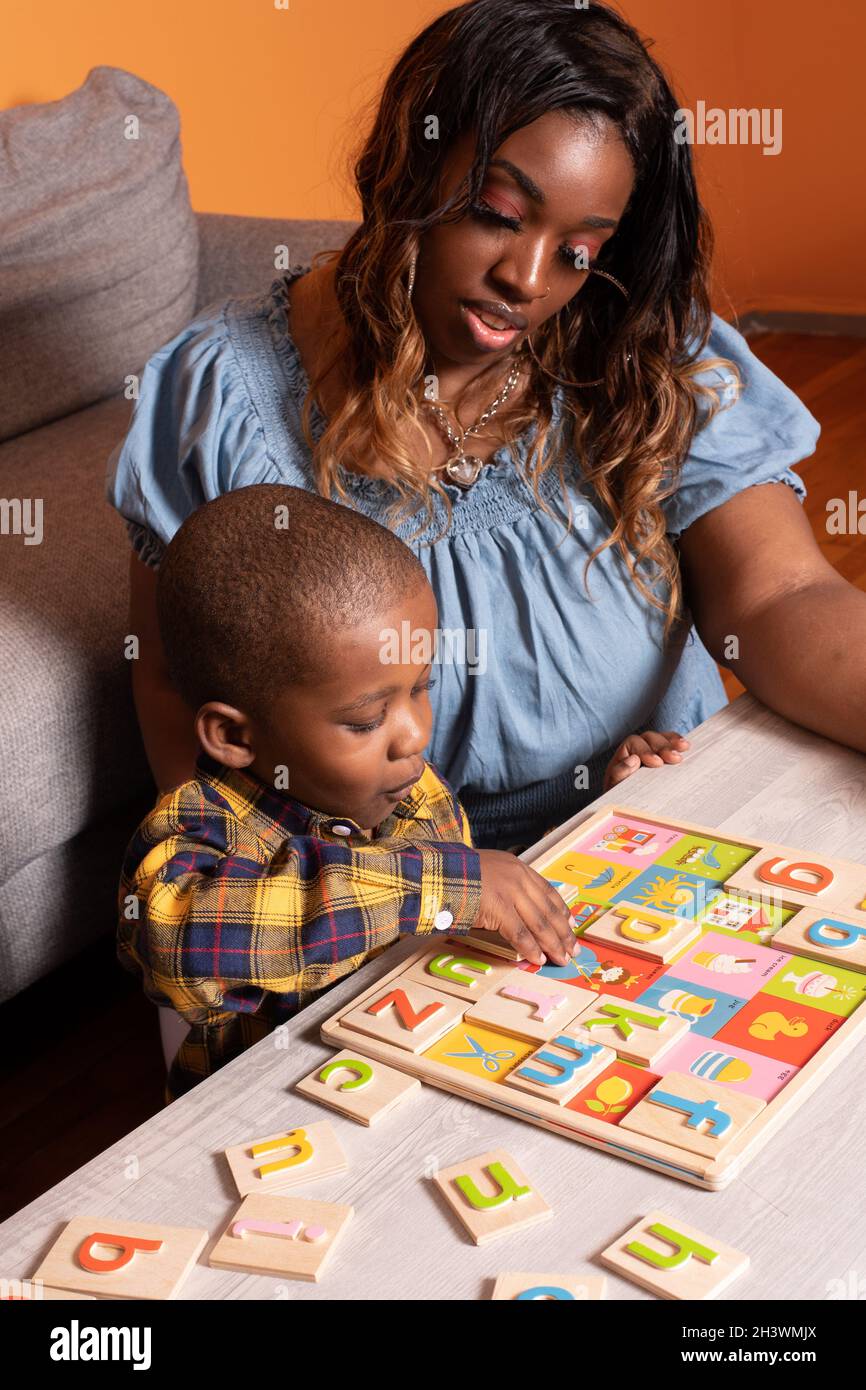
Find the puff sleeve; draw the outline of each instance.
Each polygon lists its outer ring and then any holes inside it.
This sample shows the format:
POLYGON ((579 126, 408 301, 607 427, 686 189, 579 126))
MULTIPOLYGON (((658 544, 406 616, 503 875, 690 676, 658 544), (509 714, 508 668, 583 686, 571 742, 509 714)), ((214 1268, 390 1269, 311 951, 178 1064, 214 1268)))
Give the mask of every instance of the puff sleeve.
POLYGON ((133 547, 143 561, 156 568, 169 541, 187 516, 207 501, 237 487, 266 480, 271 470, 261 423, 251 399, 225 323, 225 305, 211 305, 147 360, 128 430, 108 459, 107 499, 124 517, 133 547))
MULTIPOLYGON (((821 427, 800 399, 753 354, 741 334, 714 313, 709 341, 698 357, 707 358, 718 356, 731 360, 739 368, 742 384, 737 400, 726 389, 731 376, 724 370, 709 367, 698 379, 720 391, 722 407, 708 424, 699 425, 683 466, 677 491, 662 503, 671 537, 675 539, 702 515, 713 510, 747 487, 778 480, 793 488, 801 503, 807 494, 804 483, 790 466, 814 453, 821 427)), ((702 401, 699 406, 702 421, 706 419, 707 407, 702 401)))

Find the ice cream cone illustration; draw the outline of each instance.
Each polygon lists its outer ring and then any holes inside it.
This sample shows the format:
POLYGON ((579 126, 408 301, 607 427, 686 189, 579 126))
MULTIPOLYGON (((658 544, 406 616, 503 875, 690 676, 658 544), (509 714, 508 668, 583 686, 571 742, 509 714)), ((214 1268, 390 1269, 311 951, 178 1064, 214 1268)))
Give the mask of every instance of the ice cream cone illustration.
POLYGON ((693 958, 694 963, 708 970, 722 974, 739 974, 748 973, 756 963, 756 958, 738 958, 731 954, 708 951, 697 952, 693 958))

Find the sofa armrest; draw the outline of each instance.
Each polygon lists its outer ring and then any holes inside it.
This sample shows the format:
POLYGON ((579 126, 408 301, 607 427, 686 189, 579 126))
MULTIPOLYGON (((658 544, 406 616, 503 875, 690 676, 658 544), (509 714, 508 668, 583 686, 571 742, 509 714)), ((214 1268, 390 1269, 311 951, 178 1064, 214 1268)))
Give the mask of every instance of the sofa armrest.
POLYGON ((195 309, 227 297, 264 291, 280 272, 274 268, 275 247, 287 245, 291 264, 308 263, 315 251, 342 248, 357 223, 348 221, 287 219, 196 212, 200 241, 198 286, 195 309))

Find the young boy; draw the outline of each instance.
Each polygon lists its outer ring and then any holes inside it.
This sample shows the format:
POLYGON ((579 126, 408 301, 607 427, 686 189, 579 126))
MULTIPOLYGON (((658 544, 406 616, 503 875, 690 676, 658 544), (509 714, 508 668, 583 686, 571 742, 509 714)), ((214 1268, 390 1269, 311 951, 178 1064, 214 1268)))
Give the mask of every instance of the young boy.
POLYGON ((432 635, 439 623, 434 595, 415 553, 387 529, 353 510, 299 489, 268 483, 226 493, 193 513, 171 541, 160 569, 157 598, 160 631, 173 683, 188 704, 201 749, 193 779, 161 795, 127 847, 120 884, 119 960, 140 975, 149 998, 176 1011, 191 1027, 168 1073, 168 1101, 191 1088, 404 933, 498 931, 528 959, 565 964, 576 947, 567 907, 552 885, 507 851, 473 850, 467 817, 451 789, 422 756, 431 734, 432 635), (394 664, 388 636, 406 623, 413 636, 412 661, 394 664))

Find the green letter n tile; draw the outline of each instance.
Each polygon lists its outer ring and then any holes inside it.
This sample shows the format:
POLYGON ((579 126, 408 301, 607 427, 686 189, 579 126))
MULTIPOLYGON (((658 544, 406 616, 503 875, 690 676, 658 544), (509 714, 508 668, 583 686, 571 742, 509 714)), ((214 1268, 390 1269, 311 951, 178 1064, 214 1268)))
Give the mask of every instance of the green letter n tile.
POLYGON ((718 1258, 718 1253, 661 1224, 657 1223, 649 1228, 648 1233, 654 1235, 675 1247, 674 1254, 664 1255, 637 1241, 629 1243, 625 1248, 627 1252, 661 1269, 672 1269, 684 1263, 693 1256, 709 1265, 718 1258))
POLYGON ((443 979, 469 986, 475 985, 476 981, 464 972, 470 970, 482 975, 490 973, 491 966, 487 963, 466 957, 454 957, 447 954, 440 954, 431 959, 427 968, 430 974, 443 979), (460 970, 461 965, 465 970, 460 970))

